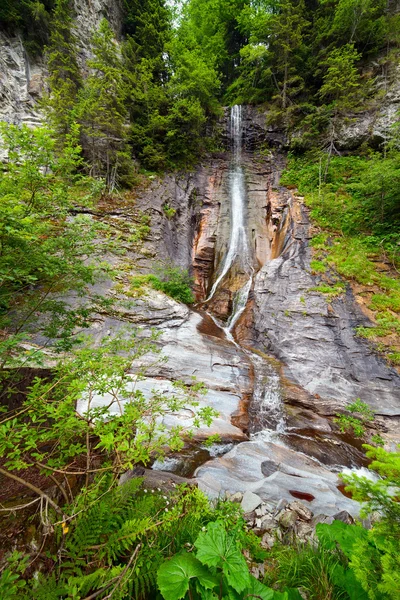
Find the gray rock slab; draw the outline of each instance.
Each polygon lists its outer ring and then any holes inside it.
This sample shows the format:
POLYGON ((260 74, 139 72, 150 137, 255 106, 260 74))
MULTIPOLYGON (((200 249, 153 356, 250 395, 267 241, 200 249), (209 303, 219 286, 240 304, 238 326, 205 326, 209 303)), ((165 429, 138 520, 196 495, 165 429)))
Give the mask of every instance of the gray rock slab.
POLYGON ((258 495, 251 492, 247 490, 244 494, 241 503, 241 507, 245 514, 253 512, 257 508, 261 505, 262 499, 258 495))
POLYGON ((287 501, 294 502, 293 492, 312 496, 315 498, 308 502, 303 500, 304 505, 314 513, 334 514, 342 510, 346 510, 356 516, 359 512, 359 504, 343 496, 337 487, 339 483, 337 475, 322 466, 316 461, 281 445, 277 443, 257 441, 251 441, 239 444, 228 453, 223 456, 207 462, 196 471, 196 480, 200 488, 211 497, 218 497, 224 495, 226 491, 245 493, 249 491, 259 496, 263 501, 276 503, 283 499, 287 501), (261 465, 267 458, 277 464, 278 470, 268 477, 263 476, 261 465))

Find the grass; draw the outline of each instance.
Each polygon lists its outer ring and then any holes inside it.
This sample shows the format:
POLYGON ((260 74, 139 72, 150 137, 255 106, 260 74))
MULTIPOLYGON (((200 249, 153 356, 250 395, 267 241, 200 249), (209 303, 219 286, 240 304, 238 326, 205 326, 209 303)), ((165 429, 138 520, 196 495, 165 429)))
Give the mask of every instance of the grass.
POLYGON ((325 273, 326 271, 326 265, 321 261, 317 260, 313 260, 310 262, 310 266, 313 273, 325 273))
POLYGON ((165 203, 162 208, 163 208, 163 211, 166 216, 168 220, 170 220, 174 217, 176 213, 176 209, 175 209, 168 204, 170 203, 165 203))
POLYGON ((321 294, 326 295, 329 300, 339 296, 345 292, 344 284, 340 283, 329 285, 331 284, 325 283, 318 286, 313 287, 308 290, 310 292, 316 292, 321 294))
POLYGON ((332 574, 335 568, 340 562, 338 555, 322 548, 299 544, 287 546, 276 544, 271 550, 267 562, 269 567, 263 582, 268 586, 282 590, 286 587, 291 588, 300 588, 309 600, 340 600, 349 597, 337 588, 332 581, 332 574))
POLYGON ((192 279, 185 270, 178 267, 162 265, 158 265, 157 270, 157 275, 153 274, 143 275, 137 275, 131 278, 130 283, 130 287, 138 293, 144 287, 148 286, 158 291, 161 291, 176 300, 185 304, 193 304, 195 300, 191 287, 193 282, 192 279))

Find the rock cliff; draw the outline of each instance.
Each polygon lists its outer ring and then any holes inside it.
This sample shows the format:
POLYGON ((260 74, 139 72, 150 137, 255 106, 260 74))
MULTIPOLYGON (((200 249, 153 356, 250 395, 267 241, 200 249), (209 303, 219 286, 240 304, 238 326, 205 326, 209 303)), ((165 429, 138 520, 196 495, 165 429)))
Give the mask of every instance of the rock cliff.
MULTIPOLYGON (((43 115, 38 103, 45 89, 46 71, 44 58, 39 56, 33 57, 28 55, 24 47, 22 36, 17 32, 14 36, 0 31, 0 119, 13 123, 23 123, 29 126, 36 126, 42 123, 43 115)), ((90 56, 90 44, 91 36, 98 26, 102 18, 106 17, 114 30, 117 38, 120 38, 122 18, 122 7, 121 0, 74 0, 75 20, 75 31, 78 42, 78 59, 83 73, 86 69, 87 60, 90 56)))

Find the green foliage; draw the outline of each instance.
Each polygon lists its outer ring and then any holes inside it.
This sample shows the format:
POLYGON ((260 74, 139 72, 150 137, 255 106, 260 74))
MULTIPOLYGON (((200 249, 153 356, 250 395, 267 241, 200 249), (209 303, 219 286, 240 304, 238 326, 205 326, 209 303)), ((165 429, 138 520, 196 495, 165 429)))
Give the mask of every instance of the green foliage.
POLYGON ((321 98, 332 102, 335 110, 343 110, 347 108, 353 107, 357 98, 357 91, 360 86, 360 77, 355 65, 360 56, 350 43, 342 47, 334 49, 328 56, 324 65, 327 69, 323 79, 323 84, 319 90, 319 94, 321 98))
MULTIPOLYGON (((380 260, 396 267, 399 263, 399 221, 400 207, 398 178, 399 158, 397 150, 384 156, 372 153, 367 156, 332 157, 326 184, 321 181, 323 160, 310 156, 290 159, 289 168, 283 176, 283 184, 296 185, 310 207, 313 220, 323 230, 311 242, 314 252, 314 260, 328 265, 341 275, 362 285, 375 287, 375 293, 371 293, 368 307, 376 312, 376 327, 357 327, 357 335, 374 340, 393 334, 398 335, 400 331, 400 320, 397 315, 400 307, 400 284, 398 278, 377 268, 376 262, 380 260)), ((329 286, 322 284, 317 291, 329 293, 329 286)), ((388 344, 388 354, 396 354, 394 350, 388 344)))
POLYGON ((47 42, 50 26, 52 10, 55 4, 54 0, 2 0, 0 7, 0 24, 12 33, 16 33, 17 30, 22 30, 25 41, 25 45, 31 54, 37 54, 41 52, 43 45, 47 42))
POLYGON ((120 185, 128 185, 132 180, 132 171, 133 167, 128 146, 127 110, 126 103, 127 93, 122 64, 122 60, 114 39, 114 35, 107 20, 103 19, 100 24, 99 29, 93 36, 92 47, 94 58, 87 63, 91 71, 78 95, 78 101, 74 113, 74 117, 81 125, 82 146, 85 154, 90 162, 90 174, 96 177, 105 177, 107 188, 111 192, 120 185))
POLYGON ((0 592, 2 600, 15 600, 16 597, 20 597, 24 587, 26 586, 26 581, 21 576, 24 572, 27 566, 28 561, 28 557, 24 557, 22 553, 15 551, 8 557, 7 556, 6 563, 3 567, 0 577, 0 592))
MULTIPOLYGON (((342 600, 349 597, 343 593, 345 592, 336 575, 342 567, 343 560, 335 547, 327 549, 323 544, 316 546, 305 544, 285 545, 276 543, 268 556, 267 563, 268 567, 264 581, 265 585, 273 585, 279 589, 283 589, 287 586, 299 588, 305 593, 310 600, 325 600, 329 598, 333 600, 342 600)), ((365 597, 361 595, 358 599, 355 596, 354 600, 362 600, 365 597)))
POLYGON ((148 464, 152 457, 163 457, 168 447, 176 451, 183 447, 182 435, 190 435, 191 431, 178 426, 166 430, 161 417, 191 405, 195 410, 194 427, 210 423, 216 412, 208 407, 198 408, 198 394, 204 390, 198 385, 186 386, 179 382, 174 383, 174 393, 168 396, 154 389, 149 396, 137 390, 128 371, 131 364, 148 352, 155 351, 154 344, 145 339, 141 340, 134 331, 129 331, 127 340, 121 336, 114 339, 103 340, 100 347, 85 346, 75 351, 69 360, 64 357, 54 371, 54 378, 49 383, 36 379, 19 413, 4 420, 0 426, 0 451, 7 457, 4 466, 11 471, 34 467, 45 474, 67 470, 81 456, 86 456, 86 472, 113 472, 115 476, 131 468, 137 463, 148 464), (102 467, 98 469, 92 466, 97 455, 101 456, 102 467), (103 402, 97 405, 96 399, 102 398, 103 402), (79 402, 79 413, 75 410, 79 402))
POLYGON ((169 220, 173 218, 174 217, 176 213, 176 209, 175 209, 168 204, 170 203, 165 203, 162 208, 164 213, 169 220))
POLYGON ((193 284, 193 280, 189 275, 187 271, 179 267, 166 264, 160 264, 155 268, 157 275, 141 275, 133 277, 131 281, 131 287, 137 289, 144 285, 149 285, 155 289, 163 292, 175 299, 186 304, 190 304, 194 303, 195 299, 191 288, 193 284))
POLYGON ((197 551, 195 556, 186 552, 182 552, 160 566, 157 576, 157 583, 162 595, 165 600, 179 600, 183 598, 220 598, 227 597, 237 599, 255 595, 265 600, 278 600, 281 596, 265 586, 250 575, 245 559, 241 552, 241 545, 238 536, 238 526, 228 532, 225 523, 217 520, 208 524, 204 531, 199 534, 194 544, 197 551))
MULTIPOLYGON (((99 192, 99 186, 90 179, 77 176, 75 170, 81 166, 80 148, 76 143, 76 127, 67 139, 61 153, 57 152, 53 132, 45 128, 29 129, 25 126, 20 127, 2 124, 0 128, 4 148, 9 156, 0 173, 0 195, 2 207, 0 219, 0 308, 1 329, 16 336, 2 340, 1 363, 15 360, 18 356, 17 349, 23 338, 28 336, 30 330, 40 328, 45 335, 53 334, 66 342, 70 339, 76 326, 86 326, 89 314, 87 303, 83 301, 75 309, 58 297, 57 293, 73 290, 80 295, 86 293, 89 285, 105 272, 105 267, 99 260, 96 264, 88 259, 101 251, 102 244, 92 245, 101 228, 84 214, 71 219, 71 210, 76 200, 82 205, 90 206, 99 192), (14 309, 13 319, 9 318, 9 309, 14 309)), ((99 303, 93 298, 92 307, 99 303)), ((23 360, 29 360, 26 353, 23 360)))
POLYGON ((48 118, 57 136, 57 142, 65 143, 66 137, 74 126, 72 112, 77 100, 77 95, 82 83, 81 75, 77 61, 77 40, 73 30, 73 24, 70 0, 57 0, 51 29, 49 46, 47 50, 48 83, 50 88, 50 95, 47 100, 48 118))
POLYGON ((367 598, 371 600, 395 600, 399 599, 400 547, 400 511, 398 501, 398 495, 400 491, 400 453, 390 453, 381 448, 366 446, 368 458, 372 461, 369 467, 381 476, 376 480, 351 474, 342 477, 353 497, 363 503, 363 515, 380 514, 379 519, 375 519, 372 528, 368 530, 358 525, 349 525, 336 521, 331 525, 317 524, 317 533, 322 546, 333 551, 338 546, 348 561, 336 574, 336 581, 342 585, 352 599, 367 598), (357 590, 357 586, 364 591, 357 590))
POLYGON ((337 414, 334 422, 338 424, 342 433, 345 433, 350 430, 356 438, 361 438, 365 436, 367 424, 374 420, 374 414, 366 403, 362 402, 359 398, 357 400, 347 406, 347 411, 351 414, 337 414), (358 416, 354 416, 355 413, 358 416))
POLYGON ((311 270, 316 273, 325 273, 326 271, 326 266, 323 262, 315 260, 312 260, 310 263, 311 270))

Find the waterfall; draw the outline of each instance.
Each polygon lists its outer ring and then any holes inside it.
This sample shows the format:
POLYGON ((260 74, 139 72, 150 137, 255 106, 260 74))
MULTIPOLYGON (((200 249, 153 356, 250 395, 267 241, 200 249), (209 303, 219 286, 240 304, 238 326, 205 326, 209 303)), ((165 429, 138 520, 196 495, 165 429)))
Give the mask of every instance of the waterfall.
MULTIPOLYGON (((229 175, 230 220, 230 238, 227 252, 216 280, 206 301, 210 301, 218 289, 222 281, 233 267, 244 274, 245 284, 235 293, 231 314, 224 328, 212 314, 208 313, 218 327, 223 329, 228 340, 240 347, 234 338, 232 332, 235 325, 246 308, 255 273, 251 248, 247 234, 247 200, 244 170, 242 164, 243 131, 242 116, 242 106, 235 105, 231 108, 230 121, 230 135, 232 146, 232 158, 229 175)), ((249 356, 254 368, 254 376, 255 384, 253 402, 253 406, 257 416, 254 423, 250 428, 253 437, 265 439, 273 439, 285 430, 285 420, 283 414, 279 375, 271 365, 252 351, 241 348, 249 356)))
POLYGON ((245 308, 251 287, 254 270, 252 264, 252 255, 247 235, 246 220, 246 199, 245 178, 242 164, 242 139, 243 135, 242 116, 242 106, 235 105, 231 108, 230 123, 230 134, 233 147, 233 158, 230 169, 229 178, 230 211, 231 221, 229 246, 221 269, 206 301, 211 300, 223 279, 234 265, 242 270, 248 278, 243 287, 237 292, 233 303, 234 307, 226 329, 231 330, 245 308))

